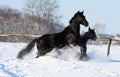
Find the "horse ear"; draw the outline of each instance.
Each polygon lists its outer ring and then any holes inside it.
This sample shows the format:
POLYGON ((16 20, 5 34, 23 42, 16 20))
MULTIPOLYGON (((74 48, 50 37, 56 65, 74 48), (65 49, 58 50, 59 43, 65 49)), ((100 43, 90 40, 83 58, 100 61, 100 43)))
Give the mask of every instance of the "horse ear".
POLYGON ((79 9, 78 12, 80 12, 79 9))
POLYGON ((79 14, 80 12, 81 11, 76 12, 79 14))
POLYGON ((80 13, 83 15, 84 11, 84 10, 80 13))

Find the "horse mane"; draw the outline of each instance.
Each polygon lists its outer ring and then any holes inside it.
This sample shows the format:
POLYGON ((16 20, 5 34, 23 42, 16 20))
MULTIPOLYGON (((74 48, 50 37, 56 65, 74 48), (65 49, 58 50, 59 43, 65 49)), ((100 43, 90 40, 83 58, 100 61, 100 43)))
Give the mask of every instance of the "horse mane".
POLYGON ((77 12, 71 19, 69 22, 71 25, 72 21, 73 20, 74 20, 77 14, 77 12))
POLYGON ((71 25, 72 21, 73 20, 74 20, 77 15, 82 13, 79 12, 79 11, 76 13, 75 14, 70 20, 69 22, 71 25))

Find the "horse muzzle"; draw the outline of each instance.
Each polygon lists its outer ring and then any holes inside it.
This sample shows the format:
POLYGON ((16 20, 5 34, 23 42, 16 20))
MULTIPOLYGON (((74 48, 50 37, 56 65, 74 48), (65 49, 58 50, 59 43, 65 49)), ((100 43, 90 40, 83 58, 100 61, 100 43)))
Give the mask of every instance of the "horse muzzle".
POLYGON ((93 40, 96 41, 97 39, 97 37, 94 37, 93 40))
POLYGON ((89 26, 89 24, 90 23, 86 22, 84 23, 85 27, 89 26))

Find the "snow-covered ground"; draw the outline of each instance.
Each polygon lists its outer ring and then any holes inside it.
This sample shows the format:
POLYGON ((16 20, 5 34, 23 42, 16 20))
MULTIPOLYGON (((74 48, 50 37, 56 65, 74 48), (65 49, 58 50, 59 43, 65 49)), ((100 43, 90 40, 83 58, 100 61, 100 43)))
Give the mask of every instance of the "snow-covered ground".
POLYGON ((79 61, 78 52, 79 54, 79 47, 66 47, 62 49, 57 50, 57 49, 52 50, 52 51, 45 56, 40 57, 36 59, 34 58, 36 55, 36 46, 34 49, 32 53, 26 56, 25 57, 25 58, 21 60, 16 58, 17 55, 22 48, 26 46, 26 43, 8 43, 0 42, 0 77, 120 77, 120 46, 114 45, 111 46, 111 52, 109 57, 106 57, 107 45, 88 45, 88 51, 87 53, 89 57, 89 60, 87 60, 79 61))

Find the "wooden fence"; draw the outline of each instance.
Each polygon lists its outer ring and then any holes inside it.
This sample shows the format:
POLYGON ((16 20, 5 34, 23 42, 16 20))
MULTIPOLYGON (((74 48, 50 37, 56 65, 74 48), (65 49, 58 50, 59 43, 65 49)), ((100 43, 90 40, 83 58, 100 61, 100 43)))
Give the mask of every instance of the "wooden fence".
POLYGON ((40 37, 40 35, 36 35, 28 34, 0 34, 0 37, 4 37, 11 36, 19 36, 32 37, 40 37))
POLYGON ((113 41, 118 43, 120 46, 120 39, 112 38, 100 38, 101 41, 105 40, 108 41, 107 54, 107 58, 110 54, 110 48, 113 41))
MULTIPOLYGON (((107 41, 108 42, 107 53, 107 58, 110 54, 110 48, 113 41, 115 41, 119 43, 120 43, 120 40, 119 39, 111 38, 99 38, 99 41, 107 41)), ((11 37, 18 36, 23 37, 27 37, 34 38, 32 37, 36 38, 41 36, 42 35, 38 35, 26 34, 0 34, 0 37, 7 37, 11 36, 9 37, 13 36, 11 37)))
POLYGON ((0 34, 0 41, 3 42, 29 42, 33 39, 39 37, 40 37, 40 35, 36 35, 28 34, 0 34))

